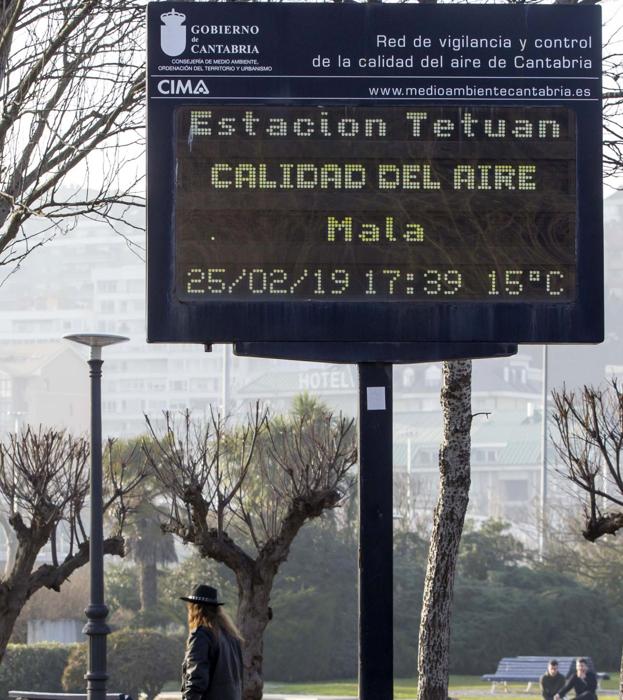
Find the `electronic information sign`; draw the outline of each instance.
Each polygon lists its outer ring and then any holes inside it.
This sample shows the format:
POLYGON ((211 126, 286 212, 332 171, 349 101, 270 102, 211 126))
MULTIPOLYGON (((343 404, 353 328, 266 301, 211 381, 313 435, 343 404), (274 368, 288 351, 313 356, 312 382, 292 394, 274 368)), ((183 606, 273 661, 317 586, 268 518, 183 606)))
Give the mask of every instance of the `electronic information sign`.
POLYGON ((149 329, 149 341, 264 341, 595 342, 603 338, 600 122, 600 16, 598 7, 450 6, 180 4, 149 5, 149 329))

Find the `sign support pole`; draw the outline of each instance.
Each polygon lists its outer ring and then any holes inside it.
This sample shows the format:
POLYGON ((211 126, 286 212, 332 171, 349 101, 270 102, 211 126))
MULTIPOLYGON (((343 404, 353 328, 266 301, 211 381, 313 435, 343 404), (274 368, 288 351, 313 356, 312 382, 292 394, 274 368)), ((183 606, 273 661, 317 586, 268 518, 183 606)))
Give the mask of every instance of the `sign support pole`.
POLYGON ((359 509, 360 525, 359 548, 359 700, 393 700, 393 464, 392 363, 358 363, 359 377, 359 509))

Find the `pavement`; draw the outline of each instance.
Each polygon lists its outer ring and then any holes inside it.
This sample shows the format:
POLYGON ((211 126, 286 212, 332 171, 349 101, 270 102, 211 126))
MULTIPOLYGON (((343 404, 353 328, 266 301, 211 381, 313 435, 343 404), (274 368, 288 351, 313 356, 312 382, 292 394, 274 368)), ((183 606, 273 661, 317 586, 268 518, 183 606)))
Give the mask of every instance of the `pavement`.
MULTIPOLYGON (((300 695, 276 693, 278 694, 263 693, 263 700, 344 700, 357 700, 351 696, 326 696, 300 695)), ((173 692, 165 692, 158 695, 156 700, 180 700, 182 694, 173 692)))
MULTIPOLYGON (((272 693, 265 694, 263 696, 263 700, 358 700, 352 696, 332 696, 292 694, 272 693)), ((483 692, 482 688, 478 689, 463 689, 456 691, 450 693, 450 697, 460 698, 474 696, 482 696, 483 692)), ((156 700, 180 700, 182 694, 178 693, 168 692, 159 694, 156 700)), ((617 690, 606 690, 600 689, 599 696, 618 696, 617 690)), ((527 700, 540 698, 539 694, 531 693, 516 693, 518 694, 525 695, 527 700)), ((492 699, 498 696, 503 699, 506 693, 501 692, 492 695, 492 699)))
POLYGON ((357 700, 351 696, 315 696, 305 695, 263 694, 263 700, 300 700, 304 697, 304 700, 357 700))

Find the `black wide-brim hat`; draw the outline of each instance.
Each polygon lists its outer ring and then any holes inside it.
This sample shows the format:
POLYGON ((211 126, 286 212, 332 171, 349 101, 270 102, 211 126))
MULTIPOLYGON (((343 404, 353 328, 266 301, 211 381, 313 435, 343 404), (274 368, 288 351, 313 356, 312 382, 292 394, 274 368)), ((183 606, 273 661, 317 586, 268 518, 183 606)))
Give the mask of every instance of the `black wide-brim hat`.
POLYGON ((182 596, 180 599, 187 602, 208 604, 215 605, 224 605, 223 601, 219 599, 217 588, 202 584, 197 586, 189 596, 182 596))

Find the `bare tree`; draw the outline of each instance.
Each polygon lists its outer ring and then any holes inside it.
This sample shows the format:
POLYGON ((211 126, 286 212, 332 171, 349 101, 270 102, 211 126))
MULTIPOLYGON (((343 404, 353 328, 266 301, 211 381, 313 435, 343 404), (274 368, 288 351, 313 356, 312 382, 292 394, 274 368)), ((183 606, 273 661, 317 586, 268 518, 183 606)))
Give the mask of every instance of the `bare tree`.
MULTIPOLYGON (((8 520, 17 540, 12 562, 0 582, 0 660, 2 659, 18 616, 26 603, 36 591, 44 587, 57 591, 72 573, 89 561, 89 541, 82 519, 89 489, 89 476, 87 464, 89 449, 85 439, 75 438, 63 431, 40 428, 36 431, 29 427, 23 433, 10 435, 6 444, 0 445, 0 502, 9 515, 8 520), (45 553, 49 563, 38 564, 39 556, 45 553)), ((124 556, 122 530, 126 513, 125 498, 141 479, 141 474, 127 481, 125 470, 114 467, 109 460, 106 470, 106 498, 104 507, 114 520, 114 531, 104 542, 104 553, 124 556)))
MULTIPOLYGON (((579 393, 565 389, 552 392, 555 409, 553 415, 555 428, 554 443, 556 451, 564 466, 560 471, 577 489, 582 501, 585 516, 582 534, 588 541, 593 542, 606 535, 614 535, 623 528, 623 392, 615 377, 606 388, 586 386, 579 393)), ((619 693, 623 700, 623 656, 622 652, 619 693)))
POLYGON ((470 466, 471 434, 471 360, 444 362, 441 395, 443 414, 443 441, 440 448, 439 462, 440 468, 440 489, 434 517, 427 564, 419 637, 418 670, 418 700, 448 700, 450 629, 454 581, 461 538, 468 504, 471 479, 470 466))
POLYGON ((604 89, 603 93, 604 103, 603 116, 604 124, 603 141, 604 147, 603 156, 604 178, 616 178, 620 176, 623 165, 623 123, 621 118, 623 114, 623 30, 621 26, 612 27, 606 26, 606 37, 603 48, 603 57, 602 64, 604 89))
POLYGON ((271 618, 270 597, 274 580, 298 532, 306 522, 339 505, 351 484, 349 473, 356 459, 352 420, 337 417, 315 405, 288 418, 271 418, 257 406, 243 427, 228 432, 222 419, 213 414, 207 424, 194 423, 188 411, 178 422, 169 414, 165 415, 166 427, 160 435, 148 419, 153 442, 145 447, 151 465, 171 497, 169 520, 164 529, 195 545, 201 555, 225 564, 235 574, 238 590, 238 621, 244 640, 244 700, 259 700, 262 696, 263 634, 271 618))
POLYGON ((555 433, 554 440, 556 451, 564 466, 562 473, 578 489, 583 498, 585 522, 582 534, 588 540, 592 542, 607 534, 614 534, 623 527, 623 400, 623 392, 617 380, 613 379, 605 388, 586 386, 579 392, 565 389, 553 392, 555 433))
POLYGON ((130 223, 124 212, 128 206, 142 203, 136 187, 141 176, 127 176, 136 170, 132 164, 142 156, 140 130, 143 125, 144 73, 143 62, 143 3, 131 0, 4 0, 0 5, 0 265, 14 264, 56 233, 76 224, 76 217, 83 215, 107 220, 114 226, 119 222, 130 223), (25 228, 24 224, 34 216, 40 225, 25 228))

